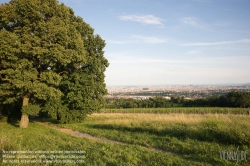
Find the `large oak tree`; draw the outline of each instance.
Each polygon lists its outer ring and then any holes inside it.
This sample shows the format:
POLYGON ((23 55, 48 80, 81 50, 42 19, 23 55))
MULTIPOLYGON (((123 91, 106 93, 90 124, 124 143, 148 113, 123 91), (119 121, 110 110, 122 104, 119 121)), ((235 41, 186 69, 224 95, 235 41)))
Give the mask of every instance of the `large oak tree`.
MULTIPOLYGON (((61 122, 65 123, 82 121, 85 116, 90 113, 99 109, 104 101, 102 96, 107 93, 106 86, 104 82, 104 71, 109 65, 107 60, 104 56, 104 52, 105 42, 99 35, 95 35, 93 30, 89 24, 85 23, 81 17, 75 16, 72 9, 60 3, 56 0, 11 0, 10 3, 0 4, 0 99, 1 105, 13 105, 22 103, 20 109, 22 113, 20 127, 25 128, 28 126, 28 115, 36 114, 40 111, 46 112, 57 119, 61 122)), ((15 110, 7 110, 10 112, 15 110)))

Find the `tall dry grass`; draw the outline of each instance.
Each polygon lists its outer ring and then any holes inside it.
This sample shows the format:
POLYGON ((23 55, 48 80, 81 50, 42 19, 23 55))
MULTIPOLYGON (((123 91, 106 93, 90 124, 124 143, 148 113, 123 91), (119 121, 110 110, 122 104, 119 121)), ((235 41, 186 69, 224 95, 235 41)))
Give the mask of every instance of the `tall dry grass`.
POLYGON ((178 123, 191 124, 199 123, 208 120, 213 120, 222 122, 230 124, 235 123, 233 122, 242 123, 248 125, 250 125, 249 118, 250 120, 250 116, 246 115, 242 115, 222 114, 186 114, 182 113, 172 114, 145 114, 123 113, 95 113, 88 117, 89 120, 93 120, 97 119, 101 121, 106 124, 125 124, 123 125, 134 123, 152 123, 154 122, 160 124, 178 123))

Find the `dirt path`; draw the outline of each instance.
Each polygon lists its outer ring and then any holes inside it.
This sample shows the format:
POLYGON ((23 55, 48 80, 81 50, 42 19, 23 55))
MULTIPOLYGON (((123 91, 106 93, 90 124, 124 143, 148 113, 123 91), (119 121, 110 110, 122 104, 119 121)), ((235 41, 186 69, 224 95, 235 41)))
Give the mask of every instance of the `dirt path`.
POLYGON ((128 144, 124 143, 108 139, 99 137, 96 137, 86 133, 78 132, 80 131, 75 131, 71 129, 63 128, 55 126, 52 126, 46 123, 40 122, 34 122, 36 123, 50 128, 55 129, 63 133, 69 134, 73 136, 86 138, 98 141, 106 142, 110 143, 121 144, 126 145, 128 144))
MULTIPOLYGON (((94 136, 86 133, 78 132, 80 131, 75 131, 71 129, 63 128, 55 126, 52 126, 47 123, 41 122, 34 122, 36 123, 50 128, 55 129, 63 133, 69 134, 73 136, 85 138, 91 139, 97 141, 111 143, 125 145, 132 145, 130 144, 121 142, 113 140, 107 139, 108 138, 96 137, 94 136)), ((150 148, 138 145, 139 146, 143 148, 144 149, 145 149, 156 152, 167 153, 177 156, 181 156, 180 155, 175 153, 163 150, 162 149, 150 148)))

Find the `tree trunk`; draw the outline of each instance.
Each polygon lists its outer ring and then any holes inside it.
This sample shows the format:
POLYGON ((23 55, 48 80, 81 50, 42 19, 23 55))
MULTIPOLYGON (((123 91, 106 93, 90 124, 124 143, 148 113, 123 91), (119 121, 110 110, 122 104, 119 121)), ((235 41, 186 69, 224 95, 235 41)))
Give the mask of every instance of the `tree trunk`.
MULTIPOLYGON (((20 124, 20 128, 27 128, 28 126, 29 120, 28 115, 24 114, 22 114, 20 124)), ((23 106, 27 106, 29 101, 29 99, 26 95, 23 99, 22 107, 23 106)))

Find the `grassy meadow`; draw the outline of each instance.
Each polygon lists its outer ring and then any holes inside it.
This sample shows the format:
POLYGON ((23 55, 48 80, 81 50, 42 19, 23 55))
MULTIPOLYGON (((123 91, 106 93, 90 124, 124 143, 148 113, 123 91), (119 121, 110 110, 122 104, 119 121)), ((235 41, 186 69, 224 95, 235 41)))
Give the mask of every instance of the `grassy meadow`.
MULTIPOLYGON (((75 150, 79 150, 86 151, 85 158, 85 163, 78 164, 80 165, 100 166, 109 165, 180 165, 185 162, 188 165, 193 165, 194 162, 185 160, 184 158, 175 156, 169 154, 154 152, 147 150, 135 145, 128 146, 126 145, 120 145, 107 143, 97 142, 93 140, 83 138, 79 138, 62 133, 53 129, 48 128, 31 122, 28 129, 20 129, 10 124, 1 123, 0 136, 1 141, 0 144, 0 149, 9 150, 13 150, 26 151, 24 150, 37 151, 41 150, 43 151, 68 150, 70 151, 75 150)), ((4 163, 0 165, 23 165, 21 164, 4 164, 4 163)), ((64 165, 62 164, 50 164, 53 165, 64 165)), ((33 164, 22 164, 25 165, 35 165, 33 164)), ((70 164, 64 164, 67 165, 72 165, 70 164)))
MULTIPOLYGON (((65 134, 53 129, 31 122, 28 129, 20 129, 14 124, 0 123, 0 149, 9 150, 30 150, 34 151, 39 150, 82 150, 86 151, 84 162, 79 165, 235 165, 237 161, 222 160, 219 153, 224 150, 231 151, 236 151, 237 149, 241 151, 247 151, 247 155, 249 154, 250 142, 250 116, 242 114, 225 114, 209 113, 205 114, 191 113, 170 113, 166 114, 144 113, 134 113, 95 113, 89 116, 83 123, 67 124, 58 124, 50 123, 50 125, 54 125, 79 131, 93 135, 93 136, 105 138, 125 143, 125 145, 97 141, 85 138, 80 138, 65 134)), ((250 160, 248 155, 247 161, 238 161, 238 165, 250 165, 250 160)))
POLYGON ((195 114, 233 114, 250 115, 250 109, 248 108, 236 108, 218 107, 170 107, 168 108, 127 108, 111 109, 107 108, 103 109, 101 109, 100 113, 148 113, 163 114, 176 113, 195 114))

